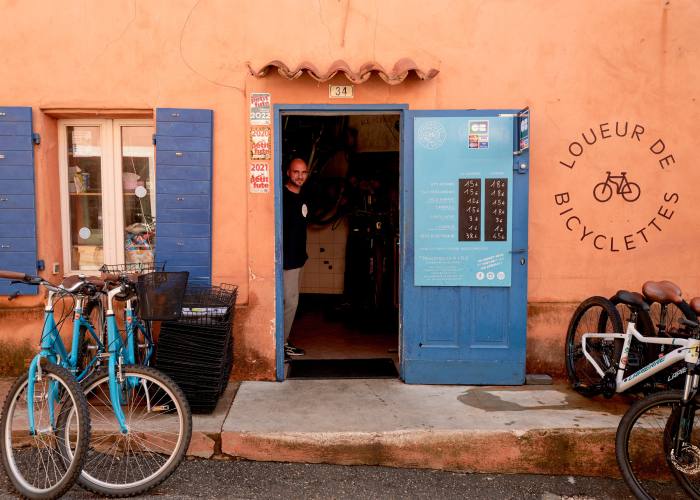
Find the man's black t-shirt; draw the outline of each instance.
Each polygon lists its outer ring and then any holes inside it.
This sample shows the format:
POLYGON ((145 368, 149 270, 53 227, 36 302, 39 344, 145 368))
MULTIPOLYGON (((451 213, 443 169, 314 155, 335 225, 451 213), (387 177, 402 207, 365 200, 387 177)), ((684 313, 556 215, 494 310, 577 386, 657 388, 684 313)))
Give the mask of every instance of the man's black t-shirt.
POLYGON ((308 212, 308 208, 301 195, 291 191, 285 186, 283 189, 283 269, 288 270, 302 267, 305 263, 308 257, 306 251, 307 231, 306 233, 307 225, 306 216, 308 212))

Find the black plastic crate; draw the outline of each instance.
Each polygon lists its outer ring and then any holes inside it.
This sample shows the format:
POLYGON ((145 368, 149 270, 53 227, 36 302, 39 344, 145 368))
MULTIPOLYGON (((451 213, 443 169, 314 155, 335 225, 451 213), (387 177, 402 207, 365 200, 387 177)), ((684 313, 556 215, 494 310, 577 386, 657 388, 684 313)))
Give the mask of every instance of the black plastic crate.
POLYGON ((184 293, 181 316, 177 320, 162 322, 156 357, 157 367, 172 377, 184 392, 193 411, 198 413, 213 411, 221 394, 226 388, 233 364, 233 345, 232 330, 237 289, 235 285, 224 284, 220 286, 189 285, 184 293))

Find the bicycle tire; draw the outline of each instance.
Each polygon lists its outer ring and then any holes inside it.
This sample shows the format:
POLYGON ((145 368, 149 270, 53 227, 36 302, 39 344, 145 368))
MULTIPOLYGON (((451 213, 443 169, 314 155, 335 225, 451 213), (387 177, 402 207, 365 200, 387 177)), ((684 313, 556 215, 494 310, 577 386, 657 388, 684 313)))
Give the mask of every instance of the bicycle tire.
MULTIPOLYGON (((680 406, 672 411, 671 415, 667 421, 664 433, 664 450, 670 470, 677 482, 683 489, 686 493, 696 500, 700 499, 700 424, 697 413, 698 409, 698 401, 697 397, 690 404, 692 409, 693 417, 693 428, 695 432, 691 431, 691 443, 681 453, 679 457, 672 457, 670 453, 673 445, 673 439, 679 427, 681 410, 680 406), (691 467, 690 471, 681 470, 685 467, 691 467), (673 460, 677 458, 681 459, 677 461, 673 460), (691 480, 695 478, 695 483, 691 480)), ((678 393, 680 398, 681 391, 673 391, 678 393)))
MULTIPOLYGON (((638 332, 645 336, 656 336, 657 333, 649 313, 643 309, 620 301, 616 295, 609 299, 615 306, 620 315, 623 332, 626 332, 627 325, 630 321, 633 312, 637 312, 637 318, 635 326, 638 332)), ((628 355, 627 365, 623 376, 627 376, 643 367, 658 357, 659 348, 657 344, 644 344, 639 342, 633 341, 630 347, 630 351, 628 355)), ((621 340, 616 343, 616 349, 621 352, 624 342, 621 340)), ((601 316, 601 321, 605 320, 604 312, 601 316)))
POLYGON ((109 376, 106 370, 92 375, 82 384, 86 396, 89 412, 93 421, 93 434, 82 471, 76 482, 85 489, 97 494, 110 497, 125 497, 141 494, 154 488, 167 479, 181 463, 189 446, 192 429, 192 418, 189 405, 183 392, 170 377, 151 367, 128 365, 122 367, 122 407, 128 420, 129 430, 127 434, 122 434, 112 410, 109 397, 109 376), (144 386, 140 384, 134 389, 128 389, 126 382, 131 376, 150 383, 146 393, 158 399, 151 407, 167 407, 171 402, 178 414, 173 418, 162 418, 147 414, 140 427, 137 419, 142 416, 143 408, 139 405, 154 400, 142 394, 136 400, 128 399, 144 386), (177 439, 172 450, 166 449, 170 432, 166 430, 173 421, 177 426, 177 439), (152 460, 158 463, 162 452, 168 452, 167 458, 155 469, 146 466, 146 461, 152 460), (120 483, 109 481, 111 477, 122 477, 126 478, 120 483), (109 470, 105 470, 107 456, 112 456, 109 470), (149 476, 138 478, 138 472, 148 471, 149 476), (103 447, 114 441, 106 451, 110 453, 100 453, 103 447), (149 421, 146 427, 147 420, 157 418, 158 422, 149 421))
MULTIPOLYGON (((603 379, 594 368, 583 354, 580 335, 587 333, 622 332, 622 324, 619 313, 613 304, 606 297, 594 296, 585 300, 577 307, 569 323, 565 345, 565 361, 568 378, 573 388, 583 395, 592 396, 600 393, 603 379), (602 314, 606 315, 607 320, 603 332, 599 323, 602 314)), ((589 352, 596 357, 599 365, 605 372, 616 366, 621 350, 622 340, 611 341, 600 339, 591 339, 589 352)))
POLYGON ((33 436, 29 436, 28 431, 25 389, 28 387, 28 374, 19 377, 12 386, 5 399, 0 420, 0 445, 3 468, 13 488, 22 496, 28 498, 56 498, 62 495, 72 487, 81 471, 86 455, 90 438, 90 424, 85 397, 78 383, 66 369, 42 359, 41 363, 42 379, 35 379, 35 395, 34 400, 39 408, 34 412, 35 428, 39 431, 33 436), (76 451, 69 457, 61 453, 62 428, 58 425, 52 425, 48 412, 49 401, 54 399, 49 393, 55 385, 51 382, 59 383, 60 395, 53 410, 60 416, 55 420, 57 424, 61 417, 70 412, 78 416, 74 439, 76 451), (33 479, 19 469, 33 465, 42 467, 33 479), (43 487, 36 483, 41 480, 42 472, 45 477, 43 487), (52 472, 56 481, 47 486, 52 472))
POLYGON ((656 393, 636 402, 630 407, 621 420, 616 433, 616 459, 623 479, 634 495, 642 500, 656 498, 657 492, 666 494, 682 490, 696 498, 700 498, 697 494, 688 489, 676 479, 676 483, 669 480, 675 477, 670 459, 670 431, 669 420, 679 407, 682 395, 682 391, 665 391, 656 393))

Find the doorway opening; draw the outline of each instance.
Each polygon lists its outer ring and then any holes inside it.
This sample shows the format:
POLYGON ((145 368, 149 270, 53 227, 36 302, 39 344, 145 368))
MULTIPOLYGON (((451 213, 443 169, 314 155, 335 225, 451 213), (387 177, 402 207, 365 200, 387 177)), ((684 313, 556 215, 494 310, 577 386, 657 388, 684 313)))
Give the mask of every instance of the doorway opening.
POLYGON ((303 350, 304 356, 290 356, 284 363, 285 378, 357 378, 398 377, 399 327, 400 146, 401 130, 400 112, 363 113, 323 112, 283 112, 280 117, 281 174, 285 188, 287 168, 291 160, 301 157, 309 167, 309 175, 302 188, 302 195, 308 206, 307 225, 307 260, 301 272, 299 304, 288 341, 303 350))

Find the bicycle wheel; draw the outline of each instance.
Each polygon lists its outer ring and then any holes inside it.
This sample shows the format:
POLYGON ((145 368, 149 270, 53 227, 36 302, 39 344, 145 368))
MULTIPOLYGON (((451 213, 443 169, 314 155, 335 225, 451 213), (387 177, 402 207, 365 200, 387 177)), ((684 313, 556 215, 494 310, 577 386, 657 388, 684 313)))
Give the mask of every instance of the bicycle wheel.
MULTIPOLYGON (((191 412, 184 394, 170 378, 158 370, 148 367, 130 365, 122 367, 122 382, 120 382, 121 406, 127 420, 128 432, 122 433, 112 409, 109 388, 109 376, 106 372, 94 373, 83 385, 89 412, 93 422, 93 432, 83 470, 77 481, 84 488, 100 495, 120 497, 137 495, 148 491, 167 479, 182 461, 190 442, 192 427, 191 412), (127 383, 134 378, 138 379, 136 385, 127 383)), ((73 417, 70 413, 66 430, 72 429, 73 417)), ((66 450, 67 455, 72 453, 72 443, 66 450)))
MULTIPOLYGON (((607 298, 595 296, 587 299, 581 303, 575 311, 568 326, 565 348, 565 357, 567 374, 573 388, 582 394, 590 396, 600 393, 602 389, 601 383, 603 379, 584 355, 582 347, 582 335, 586 333, 623 333, 620 316, 614 305, 607 298), (600 324, 601 315, 605 315, 604 325, 600 324)), ((587 349, 589 353, 604 372, 614 369, 616 361, 620 354, 622 344, 622 340, 588 339, 587 344, 587 349)))
MULTIPOLYGON (((649 396, 633 404, 622 418, 616 433, 616 459, 624 481, 637 498, 646 499, 662 497, 681 498, 685 496, 677 483, 673 481, 673 477, 678 471, 671 472, 670 467, 673 467, 670 453, 672 440, 668 423, 669 419, 679 407, 682 393, 678 391, 664 391, 649 396)), ((690 489, 686 492, 698 499, 697 490, 690 489)), ((696 484, 699 478, 693 478, 696 484)))
POLYGON ((35 422, 35 435, 29 435, 27 390, 29 386, 27 374, 18 378, 11 388, 5 400, 0 425, 0 439, 3 468, 12 485, 20 495, 29 498, 57 498, 71 488, 82 468, 90 438, 90 424, 85 397, 79 385, 68 371, 61 367, 42 360, 42 378, 34 380, 33 410, 35 422), (61 443, 65 432, 57 423, 68 413, 74 414, 74 424, 71 437, 74 447, 72 454, 63 453, 64 447, 61 443))
MULTIPOLYGON (((617 296, 614 296, 609 299, 615 306, 620 316, 623 329, 622 331, 626 331, 627 326, 630 321, 633 312, 637 312, 637 319, 635 325, 636 330, 644 336, 656 336, 656 330, 648 312, 638 307, 621 302, 617 296)), ((630 350, 625 371, 625 376, 630 375, 658 357, 659 347, 657 344, 644 344, 633 340, 630 346, 630 350)), ((606 319, 606 313, 601 313, 601 320, 606 319)), ((624 341, 617 341, 621 350, 624 341)))
MULTIPOLYGON (((673 449, 673 443, 678 431, 681 413, 680 405, 674 409, 665 426, 664 439, 664 449, 668 465, 674 477, 683 490, 695 499, 700 499, 700 425, 698 411, 698 402, 697 398, 691 402, 692 426, 690 430, 689 442, 684 443, 678 456, 673 449)), ((672 391, 680 398, 681 391, 672 391)))

